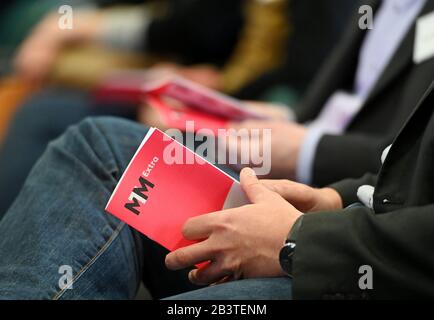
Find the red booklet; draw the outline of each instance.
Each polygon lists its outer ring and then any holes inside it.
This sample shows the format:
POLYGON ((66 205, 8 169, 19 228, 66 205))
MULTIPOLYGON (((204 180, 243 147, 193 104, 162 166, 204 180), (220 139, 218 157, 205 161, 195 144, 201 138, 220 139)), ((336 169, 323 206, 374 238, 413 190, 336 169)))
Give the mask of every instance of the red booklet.
POLYGON ((117 102, 131 104, 138 104, 144 101, 144 95, 143 84, 150 79, 154 78, 154 74, 143 71, 115 71, 106 76, 106 77, 93 91, 93 97, 98 103, 117 102))
POLYGON ((147 95, 168 97, 176 100, 192 108, 227 119, 234 120, 259 119, 263 119, 264 116, 245 107, 242 102, 223 94, 178 76, 170 76, 157 80, 144 83, 144 89, 147 95))
POLYGON ((116 72, 111 75, 95 89, 94 94, 96 100, 101 102, 110 101, 119 101, 138 104, 145 101, 158 112, 167 127, 183 130, 187 130, 186 121, 195 121, 194 131, 203 128, 211 129, 215 134, 218 128, 227 128, 227 124, 230 120, 237 121, 248 119, 263 119, 264 116, 245 107, 242 102, 233 98, 178 76, 168 75, 161 72, 143 72, 125 71, 116 72))
POLYGON ((171 251, 192 243, 183 238, 181 231, 186 219, 203 214, 243 205, 249 203, 238 181, 156 128, 151 127, 120 180, 106 206, 106 210, 126 223, 171 251))
POLYGON ((218 136, 218 129, 226 129, 228 125, 228 120, 222 117, 196 110, 184 105, 180 106, 171 104, 168 100, 156 95, 148 95, 146 98, 147 104, 158 113, 163 122, 166 127, 177 129, 184 131, 191 131, 198 132, 198 130, 205 129, 212 131, 212 134, 218 136), (188 123, 193 121, 194 127, 189 129, 188 123))

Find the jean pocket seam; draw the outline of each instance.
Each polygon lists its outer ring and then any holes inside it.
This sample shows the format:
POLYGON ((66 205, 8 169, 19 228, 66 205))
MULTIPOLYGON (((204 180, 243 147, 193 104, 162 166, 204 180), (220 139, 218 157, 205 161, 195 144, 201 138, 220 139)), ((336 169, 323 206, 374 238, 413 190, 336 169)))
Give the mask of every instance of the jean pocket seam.
POLYGON ((61 298, 68 288, 76 282, 97 260, 108 248, 114 241, 118 236, 125 225, 125 223, 121 222, 116 228, 112 235, 110 237, 105 243, 97 252, 80 270, 73 278, 71 282, 71 284, 57 292, 53 297, 52 300, 57 300, 61 298))

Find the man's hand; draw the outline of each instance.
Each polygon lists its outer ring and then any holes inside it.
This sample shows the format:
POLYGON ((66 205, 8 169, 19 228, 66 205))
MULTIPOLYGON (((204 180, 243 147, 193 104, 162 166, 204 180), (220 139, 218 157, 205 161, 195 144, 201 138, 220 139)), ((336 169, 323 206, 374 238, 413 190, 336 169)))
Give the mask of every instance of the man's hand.
MULTIPOLYGON (((248 120, 248 121, 231 123, 229 127, 233 128, 236 130, 245 129, 249 130, 254 129, 271 129, 271 141, 264 141, 262 134, 259 149, 265 143, 270 143, 271 157, 271 172, 266 176, 269 178, 281 178, 283 177, 291 179, 295 178, 295 171, 298 164, 298 160, 299 154, 307 129, 303 126, 296 123, 285 121, 264 121, 248 120)), ((229 140, 229 143, 236 144, 239 154, 238 158, 241 158, 241 141, 229 140)), ((247 166, 257 165, 250 162, 250 164, 240 164, 247 166)), ((228 151, 235 147, 230 145, 229 145, 228 151)), ((249 149, 255 149, 254 145, 249 149)), ((263 159, 267 159, 266 155, 263 159)))
POLYGON ((164 73, 167 75, 176 75, 180 76, 209 88, 216 90, 221 90, 223 86, 221 72, 219 69, 212 65, 206 64, 199 64, 191 66, 185 66, 178 64, 170 62, 163 62, 155 65, 147 71, 158 73, 164 73))
POLYGON ((241 185, 252 204, 232 209, 211 213, 190 219, 185 224, 183 230, 184 237, 189 240, 197 240, 201 242, 179 249, 167 255, 166 264, 169 269, 176 270, 192 266, 201 262, 210 261, 207 265, 202 268, 191 271, 189 277, 192 282, 198 284, 211 284, 228 277, 232 279, 283 276, 278 257, 280 250, 289 231, 295 222, 302 214, 275 192, 268 188, 258 180, 252 169, 246 168, 241 171, 241 185))
POLYGON ((58 24, 60 16, 57 12, 53 13, 47 14, 33 30, 20 47, 14 60, 14 64, 17 71, 23 78, 33 81, 42 81, 48 76, 61 50, 68 44, 94 41, 101 24, 101 16, 98 10, 84 10, 74 15, 74 28, 63 30, 59 28, 58 24))
POLYGON ((292 115, 290 107, 275 104, 271 103, 267 103, 254 101, 244 101, 243 104, 248 108, 266 117, 271 120, 283 121, 287 121, 291 119, 292 115))
POLYGON ((343 205, 341 197, 337 191, 331 188, 324 188, 318 189, 299 183, 288 180, 261 180, 260 182, 273 191, 277 193, 299 210, 303 212, 310 212, 334 210, 342 209, 343 205))

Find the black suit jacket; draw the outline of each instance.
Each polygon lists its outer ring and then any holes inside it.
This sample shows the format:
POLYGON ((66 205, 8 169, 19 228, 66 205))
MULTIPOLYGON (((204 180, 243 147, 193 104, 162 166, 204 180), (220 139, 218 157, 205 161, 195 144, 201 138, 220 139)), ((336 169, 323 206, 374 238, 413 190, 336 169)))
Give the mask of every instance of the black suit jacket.
MULTIPOLYGON (((412 61, 415 36, 415 22, 378 81, 359 114, 353 119, 344 135, 326 135, 321 139, 317 148, 313 166, 313 185, 322 186, 349 177, 358 177, 367 172, 377 172, 381 164, 379 160, 382 149, 390 143, 424 92, 429 86, 433 78, 434 72, 434 58, 416 65, 412 61)), ((298 118, 301 123, 317 118, 327 99, 337 90, 352 90, 360 48, 366 32, 361 30, 358 25, 360 15, 356 15, 343 39, 326 63, 310 88, 308 94, 298 109, 298 118)), ((434 1, 428 1, 419 16, 423 16, 434 10, 434 1)), ((378 1, 365 1, 365 3, 372 5, 374 9, 378 7, 378 1)))
MULTIPOLYGON (((231 54, 238 40, 239 34, 244 22, 243 13, 243 0, 167 0, 159 2, 165 2, 167 9, 162 17, 155 17, 151 22, 144 36, 142 49, 148 52, 187 64, 209 63, 219 66, 223 66, 231 54)), ((92 0, 102 7, 120 4, 135 4, 159 1, 143 0, 92 0)))
POLYGON ((243 25, 243 1, 239 0, 170 0, 167 14, 163 17, 152 21, 145 36, 144 44, 146 51, 177 60, 182 63, 187 64, 209 63, 219 66, 223 66, 231 54, 238 40, 239 33, 243 25))
POLYGON ((364 207, 349 209, 338 212, 306 214, 300 228, 294 260, 294 298, 377 298, 381 299, 402 298, 434 297, 434 165, 434 83, 409 120, 394 141, 384 164, 377 176, 368 175, 358 180, 346 180, 332 186, 340 193, 346 204, 356 201, 356 190, 360 185, 369 184, 376 186, 373 201, 374 210, 364 207), (373 290, 363 290, 359 289, 359 268, 364 265, 372 266, 373 290))

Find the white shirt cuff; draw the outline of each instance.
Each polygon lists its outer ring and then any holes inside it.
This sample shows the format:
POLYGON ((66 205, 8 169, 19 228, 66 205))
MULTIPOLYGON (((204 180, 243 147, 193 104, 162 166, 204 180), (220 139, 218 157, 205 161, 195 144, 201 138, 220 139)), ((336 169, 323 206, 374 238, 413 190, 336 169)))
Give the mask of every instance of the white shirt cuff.
POLYGON ((306 184, 311 184, 313 179, 313 167, 317 146, 320 140, 324 134, 326 130, 316 127, 310 127, 304 139, 298 158, 298 163, 295 174, 297 181, 306 184))

